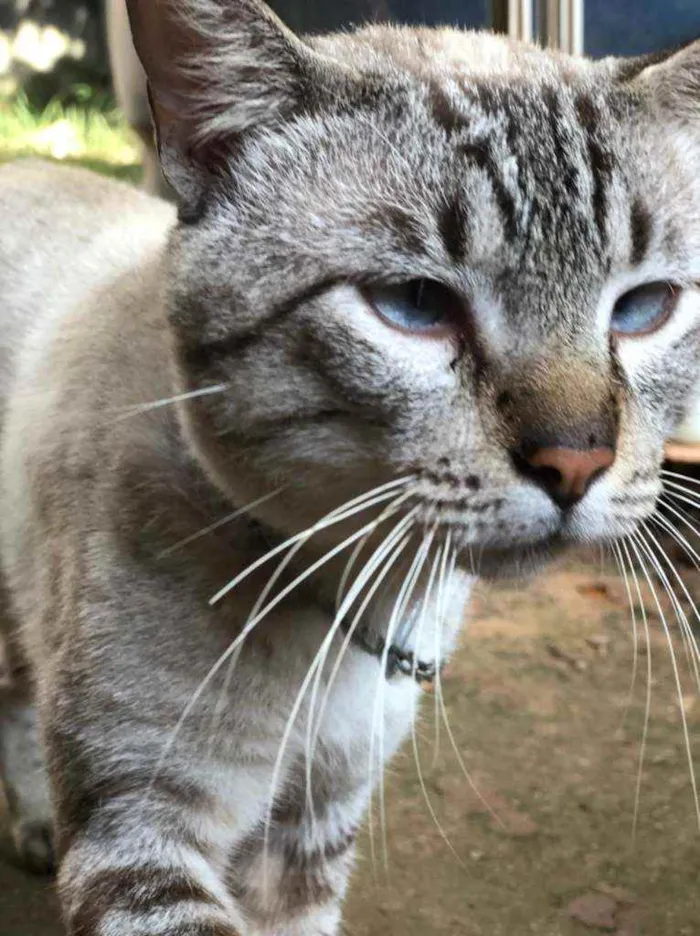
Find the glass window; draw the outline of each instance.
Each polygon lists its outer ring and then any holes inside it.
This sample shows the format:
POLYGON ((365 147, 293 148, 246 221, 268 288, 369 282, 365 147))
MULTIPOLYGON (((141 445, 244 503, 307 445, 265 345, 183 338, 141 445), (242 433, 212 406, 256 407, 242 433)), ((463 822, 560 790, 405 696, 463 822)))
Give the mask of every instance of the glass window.
POLYGON ((299 32, 323 32, 354 24, 360 24, 377 20, 389 20, 403 23, 444 24, 453 24, 471 28, 488 26, 491 21, 491 0, 332 0, 271 0, 270 5, 291 28, 299 32))
POLYGON ((613 54, 633 55, 668 49, 696 38, 700 38, 700 0, 658 0, 643 2, 639 0, 585 0, 584 15, 585 19, 584 40, 586 53, 595 57, 613 54))

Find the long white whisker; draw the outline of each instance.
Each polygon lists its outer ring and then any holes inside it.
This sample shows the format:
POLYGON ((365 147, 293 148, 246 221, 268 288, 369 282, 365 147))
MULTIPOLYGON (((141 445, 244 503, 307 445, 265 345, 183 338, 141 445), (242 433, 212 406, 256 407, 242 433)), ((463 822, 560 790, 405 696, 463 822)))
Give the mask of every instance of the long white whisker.
POLYGON ((658 497, 658 504, 679 519, 684 525, 690 529, 694 536, 700 537, 700 532, 693 521, 694 517, 689 511, 682 507, 675 505, 664 496, 658 497))
MULTIPOLYGON (((700 652, 692 627, 674 589, 671 584, 665 571, 649 544, 650 539, 663 562, 670 569, 681 588, 694 613, 696 620, 700 621, 700 616, 697 607, 683 581, 670 558, 658 539, 649 528, 647 524, 642 525, 646 535, 645 540, 650 551, 653 555, 652 561, 658 577, 662 583, 671 601, 681 632, 685 654, 695 677, 696 684, 700 687, 700 671, 698 667, 700 652)), ((680 535, 673 525, 661 515, 658 514, 650 519, 665 532, 669 532, 675 538, 680 535)))
MULTIPOLYGON (((445 546, 442 555, 436 600, 436 622, 434 630, 434 639, 436 655, 436 675, 439 668, 441 625, 444 614, 445 580, 448 556, 451 548, 451 532, 448 527, 445 538, 445 546)), ((439 714, 440 708, 436 690, 434 694, 434 728, 435 734, 433 758, 433 769, 438 762, 440 746, 440 719, 439 714)), ((436 679, 436 688, 440 681, 436 679)))
POLYGON ((686 503, 694 507, 700 506, 700 494, 689 489, 682 485, 664 480, 664 492, 667 496, 684 503, 686 503))
MULTIPOLYGON (((473 792, 495 822, 505 831, 506 827, 500 817, 480 791, 467 768, 456 741, 450 722, 443 695, 441 668, 439 664, 439 654, 438 652, 436 669, 435 686, 435 694, 439 702, 440 714, 453 752, 462 773, 473 792)), ((448 576, 448 582, 454 573, 457 555, 457 551, 455 548, 448 576)))
MULTIPOLYGON (((209 601, 209 605, 214 605, 233 590, 241 582, 269 560, 300 540, 305 540, 327 527, 341 522, 348 518, 373 506, 391 499, 394 495, 393 489, 407 484, 413 478, 402 478, 384 485, 369 493, 378 495, 367 500, 368 495, 363 495, 334 510, 312 526, 289 538, 275 547, 250 565, 221 588, 209 601)), ((411 495, 410 491, 401 496, 400 503, 408 499, 411 495)))
MULTIPOLYGON (((308 540, 304 539, 298 541, 289 549, 275 569, 257 598, 243 626, 244 633, 251 625, 251 621, 259 615, 261 609, 278 580, 297 554, 308 540)), ((215 710, 210 731, 213 742, 221 711, 228 693, 235 668, 243 645, 241 644, 230 658, 224 682, 215 710)), ((377 520, 382 521, 383 514, 377 520)), ((385 507, 385 512, 390 509, 385 507)))
MULTIPOLYGON (((700 553, 693 547, 685 536, 665 517, 661 514, 657 513, 653 516, 655 522, 663 521, 663 525, 692 561, 695 568, 700 568, 700 553)), ((700 535, 694 525, 690 520, 683 516, 684 512, 676 509, 669 503, 660 497, 659 504, 666 510, 681 521, 685 526, 689 527, 696 536, 700 535)))
MULTIPOLYGON (((692 666, 698 686, 700 686, 700 672, 698 668, 698 661, 700 657, 700 651, 691 626, 683 609, 663 569, 659 567, 657 571, 662 580, 673 603, 679 623, 687 641, 686 645, 689 652, 692 666)), ((696 620, 700 622, 700 613, 686 586, 662 545, 649 528, 645 525, 646 534, 656 547, 659 554, 673 574, 676 580, 680 586, 694 613, 696 620)), ((673 526, 661 516, 651 518, 662 530, 666 530, 675 536, 677 532, 673 526)))
POLYGON ((192 399, 224 392, 229 388, 229 383, 224 383, 196 389, 192 391, 183 392, 170 397, 138 404, 129 405, 121 410, 119 415, 115 417, 115 421, 126 419, 138 414, 153 411, 171 405, 192 399))
POLYGON ((195 541, 208 535, 229 524, 239 517, 262 505, 280 494, 288 486, 281 486, 273 491, 258 498, 243 507, 237 509, 216 521, 194 533, 180 540, 171 546, 159 552, 157 558, 163 558, 174 553, 195 541))
MULTIPOLYGON (((429 795, 422 770, 419 751, 414 713, 411 726, 411 737, 413 754, 422 795, 431 818, 444 842, 461 867, 465 868, 464 862, 458 854, 438 817, 429 795)), ((416 632, 414 646, 419 648, 428 607, 439 565, 441 565, 446 546, 444 544, 438 547, 432 566, 416 632)), ((416 675, 418 662, 418 654, 414 652, 413 673, 414 680, 416 675)))
MULTIPOLYGON (((339 553, 365 534, 367 530, 376 528, 381 521, 374 520, 364 526, 325 554, 299 575, 288 585, 254 617, 249 619, 238 636, 220 656, 212 666, 191 697, 165 745, 154 770, 149 790, 153 785, 173 744, 182 726, 208 686, 210 682, 262 619, 282 601, 299 585, 339 553)), ((397 498, 396 511, 400 509, 401 503, 410 496, 410 492, 404 496, 397 498)))
POLYGON ((694 478, 688 475, 670 471, 666 469, 662 469, 660 473, 664 478, 668 477, 676 479, 700 486, 700 479, 694 478))
MULTIPOLYGON (((411 537, 410 529, 414 522, 414 517, 417 507, 412 512, 401 519, 375 550, 355 580, 335 613, 330 630, 334 634, 345 619, 348 612, 378 567, 395 546, 398 539, 400 541, 393 554, 384 565, 376 581, 381 581, 388 570, 402 553, 411 537)), ((312 782, 312 768, 316 751, 316 743, 321 727, 322 709, 316 720, 316 731, 314 735, 314 712, 318 691, 326 662, 333 643, 329 641, 324 653, 319 652, 319 660, 309 702, 309 713, 307 719, 306 750, 306 784, 307 804, 313 820, 312 782)), ((332 685, 329 679, 323 700, 324 706, 332 685)), ((344 643, 343 642, 336 661, 339 669, 344 643)), ((333 668, 331 675, 338 671, 333 668)), ((375 581, 373 588, 377 585, 375 581)))
MULTIPOLYGON (((401 622, 407 606, 412 596, 428 555, 434 534, 425 534, 397 596, 387 628, 384 648, 382 654, 380 671, 382 675, 379 685, 379 698, 374 698, 380 726, 379 737, 379 760, 380 768, 379 787, 380 829, 382 836, 384 869, 388 873, 388 849, 386 815, 385 782, 384 716, 387 679, 386 673, 390 649, 401 627, 401 622)), ((373 729, 371 735, 372 741, 375 736, 373 716, 373 729)))
MULTIPOLYGON (((646 684, 644 717, 635 792, 632 832, 632 839, 636 839, 639 817, 644 765, 648 741, 648 736, 651 714, 652 674, 652 644, 646 607, 643 600, 639 581, 626 540, 622 540, 620 545, 624 552, 629 570, 633 578, 642 619, 647 651, 646 684)), ((621 562, 624 560, 621 553, 621 562)))
POLYGON ((336 608, 339 607, 346 589, 347 583, 351 573, 360 554, 366 545, 370 535, 366 535, 357 543, 349 557, 341 575, 336 593, 335 602, 336 608))
POLYGON ((617 564, 619 574, 623 581, 626 591, 630 611, 633 635, 633 657, 632 672, 627 702, 625 708, 625 714, 623 718, 623 726, 625 721, 633 700, 637 677, 638 667, 638 643, 639 639, 637 617, 626 567, 623 560, 623 556, 619 544, 614 541, 611 545, 614 558, 617 564))
MULTIPOLYGON (((374 555, 378 560, 383 560, 386 554, 394 548, 396 541, 400 538, 398 545, 387 559, 376 578, 366 593, 350 624, 347 628, 341 645, 328 678, 325 691, 320 703, 310 746, 310 757, 312 761, 321 725, 332 688, 341 666, 344 657, 353 639, 357 627, 361 621, 364 611, 412 537, 412 532, 405 532, 406 525, 403 521, 386 538, 374 555)), ((357 598, 360 592, 356 586, 360 584, 363 589, 368 580, 362 571, 353 584, 353 600, 357 598)), ((343 619, 350 607, 344 599, 340 606, 343 610, 343 619)), ((317 679, 314 688, 313 701, 320 680, 317 679)), ((376 564, 373 564, 372 574, 375 570, 376 564)), ((336 619, 340 612, 340 608, 336 613, 336 619)))
POLYGON ((340 605, 346 590, 348 580, 352 570, 360 554, 367 544, 371 536, 371 532, 360 539, 351 553, 341 575, 335 598, 335 604, 336 610, 340 605))
MULTIPOLYGON (((343 617, 338 613, 334 622, 320 646, 310 666, 298 692, 289 715, 281 740, 272 775, 267 816, 265 821, 264 842, 264 855, 267 856, 273 807, 283 761, 294 724, 301 708, 304 698, 314 676, 316 669, 334 638, 342 623, 343 617)), ((369 524, 351 536, 341 546, 345 548, 361 537, 373 524, 369 524)), ((327 561, 341 550, 337 547, 319 561, 327 561)), ((408 524, 419 509, 417 505, 404 519, 408 524)), ((348 595, 346 606, 350 607, 356 596, 348 595)), ((379 525, 379 521, 374 520, 373 525, 375 529, 379 525)), ((304 577, 310 573, 308 569, 304 577)))
POLYGON ((653 563, 653 554, 643 538, 641 533, 638 531, 632 535, 630 542, 644 575, 651 590, 663 627, 670 655, 681 715, 684 741, 689 769, 697 822, 700 828, 700 802, 695 775, 691 743, 687 720, 683 703, 683 696, 681 680, 670 631, 658 595, 647 567, 642 558, 640 548, 653 563))

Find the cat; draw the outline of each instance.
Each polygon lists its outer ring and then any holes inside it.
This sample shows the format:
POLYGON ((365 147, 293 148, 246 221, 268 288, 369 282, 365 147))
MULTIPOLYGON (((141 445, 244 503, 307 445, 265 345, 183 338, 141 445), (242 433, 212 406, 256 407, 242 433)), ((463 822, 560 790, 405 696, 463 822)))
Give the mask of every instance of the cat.
POLYGON ((148 77, 161 165, 178 207, 79 170, 28 162, 0 168, 0 418, 2 425, 0 509, 5 626, 15 625, 15 689, 3 699, 3 771, 18 847, 38 866, 51 858, 46 819, 52 814, 60 900, 69 936, 328 936, 338 933, 358 832, 372 800, 381 800, 381 770, 411 729, 422 691, 454 647, 476 575, 498 576, 536 567, 569 543, 634 538, 659 497, 663 444, 690 404, 700 357, 700 43, 651 59, 583 61, 483 33, 376 26, 305 40, 294 36, 259 0, 130 0, 135 45, 148 77), (48 771, 38 771, 38 734, 48 771))

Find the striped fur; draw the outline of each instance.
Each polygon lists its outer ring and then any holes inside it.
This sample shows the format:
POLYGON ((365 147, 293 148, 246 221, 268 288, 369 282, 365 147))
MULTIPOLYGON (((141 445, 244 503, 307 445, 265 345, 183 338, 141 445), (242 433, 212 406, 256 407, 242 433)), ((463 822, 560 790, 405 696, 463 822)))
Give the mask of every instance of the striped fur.
POLYGON ((482 34, 375 26, 343 35, 297 40, 257 0, 135 0, 130 5, 137 46, 150 80, 162 165, 179 198, 178 211, 113 182, 30 163, 0 169, 0 245, 0 544, 8 595, 0 597, 2 624, 18 624, 18 686, 1 701, 3 770, 20 847, 45 863, 49 780, 63 911, 69 936, 335 936, 360 826, 380 773, 410 729, 419 700, 417 681, 348 641, 333 608, 341 581, 340 607, 353 613, 366 595, 361 621, 366 646, 399 643, 409 656, 440 664, 454 645, 478 560, 485 575, 537 562, 559 543, 623 535, 650 513, 658 493, 663 441, 692 398, 700 353, 700 137, 696 46, 652 62, 578 61, 482 34), (522 439, 576 446, 615 445, 615 463, 566 514, 519 469, 512 448, 522 439), (366 301, 371 287, 421 277, 449 286, 462 316, 452 338, 428 339, 386 326, 366 301), (610 332, 611 307, 624 291, 653 279, 685 286, 669 323, 645 339, 622 341, 610 332), (37 731, 27 699, 35 692, 47 772, 23 787, 22 771, 37 761, 37 731), (286 557, 267 593, 269 611, 248 634, 247 624, 279 561, 286 557), (345 503, 357 508, 341 522, 331 513, 345 503), (284 553, 284 539, 309 531, 284 553))

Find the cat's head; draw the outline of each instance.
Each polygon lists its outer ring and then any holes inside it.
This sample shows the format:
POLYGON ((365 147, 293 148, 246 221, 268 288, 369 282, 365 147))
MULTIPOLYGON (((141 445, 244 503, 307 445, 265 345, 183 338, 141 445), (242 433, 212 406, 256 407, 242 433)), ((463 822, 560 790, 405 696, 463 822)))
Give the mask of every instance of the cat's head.
POLYGON ((455 542, 497 554, 563 540, 590 540, 625 535, 654 510, 665 439, 681 419, 695 385, 700 361, 700 55, 700 43, 654 60, 589 62, 528 47, 485 33, 372 26, 353 33, 299 40, 256 0, 133 0, 130 5, 136 44, 149 77, 163 169, 178 195, 181 218, 170 249, 170 308, 184 390, 224 384, 225 390, 192 399, 185 415, 196 449, 213 476, 241 502, 283 484, 291 487, 269 513, 290 528, 312 521, 355 494, 410 475, 418 522, 450 524, 455 542))

